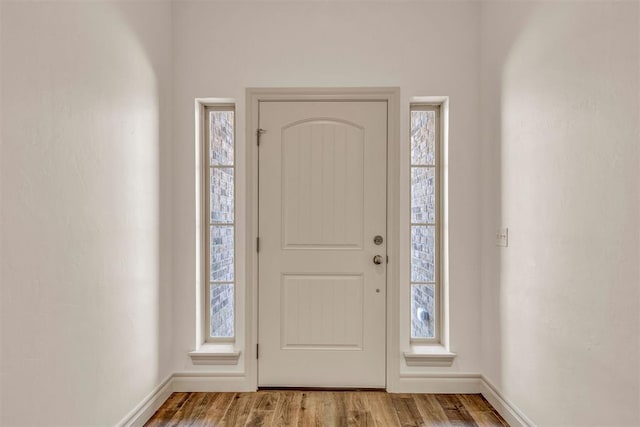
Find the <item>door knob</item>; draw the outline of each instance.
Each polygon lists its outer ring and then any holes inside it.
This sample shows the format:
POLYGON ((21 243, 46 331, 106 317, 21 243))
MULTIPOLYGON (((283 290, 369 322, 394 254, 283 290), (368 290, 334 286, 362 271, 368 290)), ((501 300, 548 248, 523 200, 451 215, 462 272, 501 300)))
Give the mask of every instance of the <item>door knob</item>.
POLYGON ((374 264, 378 265, 382 264, 383 260, 383 257, 380 255, 376 255, 375 257, 374 255, 373 262, 374 264))

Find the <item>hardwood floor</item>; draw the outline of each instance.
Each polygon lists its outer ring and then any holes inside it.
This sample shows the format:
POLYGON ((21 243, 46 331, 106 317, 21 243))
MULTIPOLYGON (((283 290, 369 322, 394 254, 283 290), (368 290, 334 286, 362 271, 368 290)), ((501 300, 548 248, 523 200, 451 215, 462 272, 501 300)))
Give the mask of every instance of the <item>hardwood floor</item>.
POLYGON ((481 427, 496 426, 503 427, 509 425, 480 394, 391 394, 381 391, 366 392, 352 391, 260 391, 252 393, 173 393, 148 422, 146 426, 331 426, 417 427, 422 426, 476 426, 481 427))

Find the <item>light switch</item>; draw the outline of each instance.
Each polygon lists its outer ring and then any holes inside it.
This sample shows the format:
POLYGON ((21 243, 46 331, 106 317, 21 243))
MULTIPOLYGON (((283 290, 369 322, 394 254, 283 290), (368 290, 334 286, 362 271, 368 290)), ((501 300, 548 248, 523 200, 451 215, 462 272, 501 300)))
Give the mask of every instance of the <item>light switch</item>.
POLYGON ((499 228, 496 233, 496 246, 503 247, 507 247, 508 245, 508 228, 499 228))

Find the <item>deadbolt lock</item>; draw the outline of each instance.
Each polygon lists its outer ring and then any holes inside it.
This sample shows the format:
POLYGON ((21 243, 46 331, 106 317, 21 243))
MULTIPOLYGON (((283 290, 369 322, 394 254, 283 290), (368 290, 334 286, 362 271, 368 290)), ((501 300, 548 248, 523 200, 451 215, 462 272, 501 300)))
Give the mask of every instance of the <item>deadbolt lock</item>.
POLYGON ((376 235, 373 240, 375 245, 381 245, 383 242, 383 237, 379 235, 376 235))

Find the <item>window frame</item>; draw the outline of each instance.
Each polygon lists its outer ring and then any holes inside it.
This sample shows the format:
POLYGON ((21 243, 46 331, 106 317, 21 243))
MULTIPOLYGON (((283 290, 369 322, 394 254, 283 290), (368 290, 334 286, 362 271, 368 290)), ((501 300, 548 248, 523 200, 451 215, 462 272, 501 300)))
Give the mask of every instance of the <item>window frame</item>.
POLYGON ((201 233, 203 262, 202 298, 203 321, 202 332, 204 343, 235 343, 237 335, 237 267, 238 252, 237 237, 237 125, 237 113, 235 103, 224 103, 207 103, 202 106, 202 115, 203 113, 201 136, 201 154, 203 161, 201 181, 203 183, 200 197, 202 204, 201 216, 202 220, 201 233), (233 267, 233 281, 217 282, 211 282, 211 237, 210 233, 211 227, 216 226, 231 226, 233 230, 233 240, 234 244, 233 251, 234 260, 233 267), (233 161, 231 165, 211 165, 210 150, 210 113, 216 111, 233 111, 233 161), (211 221, 211 170, 217 168, 232 168, 234 185, 233 194, 233 223, 216 223, 211 221), (211 284, 233 284, 233 336, 227 337, 211 337, 211 309, 210 292, 211 284))
POLYGON ((418 102, 411 102, 409 108, 409 179, 409 206, 408 210, 409 238, 409 255, 408 259, 409 269, 409 339, 411 345, 443 345, 443 319, 444 292, 441 273, 444 253, 442 244, 443 222, 442 205, 443 181, 441 149, 442 139, 442 103, 418 102), (434 282, 412 282, 412 240, 411 235, 413 226, 433 226, 435 233, 435 263, 434 282), (416 165, 412 164, 411 145, 411 127, 412 123, 411 114, 415 111, 434 111, 435 118, 434 166, 422 165, 416 165), (414 168, 433 168, 436 181, 435 186, 435 204, 434 223, 413 223, 412 218, 412 195, 413 191, 412 174, 414 168), (434 287, 434 315, 435 321, 433 338, 412 337, 412 331, 413 307, 412 309, 413 285, 427 285, 432 283, 434 287))

